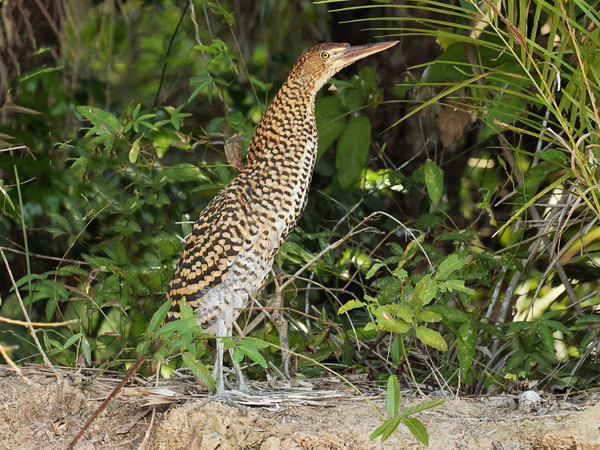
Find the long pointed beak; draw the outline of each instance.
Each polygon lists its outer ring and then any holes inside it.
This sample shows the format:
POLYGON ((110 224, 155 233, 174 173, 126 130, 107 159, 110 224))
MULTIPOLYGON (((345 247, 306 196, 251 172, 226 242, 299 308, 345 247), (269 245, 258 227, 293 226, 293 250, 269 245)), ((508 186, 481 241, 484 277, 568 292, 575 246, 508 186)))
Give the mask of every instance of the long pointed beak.
POLYGON ((400 41, 390 41, 387 42, 347 47, 343 53, 338 56, 335 61, 335 65, 346 66, 358 60, 396 45, 400 41))

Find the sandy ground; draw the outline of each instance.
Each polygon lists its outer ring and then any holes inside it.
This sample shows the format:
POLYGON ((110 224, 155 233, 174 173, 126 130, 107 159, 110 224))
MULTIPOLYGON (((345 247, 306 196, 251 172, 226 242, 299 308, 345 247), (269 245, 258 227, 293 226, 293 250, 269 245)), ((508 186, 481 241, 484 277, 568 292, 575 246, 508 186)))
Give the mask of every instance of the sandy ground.
MULTIPOLYGON (((247 407, 243 410, 216 402, 198 408, 198 402, 179 398, 169 400, 167 395, 149 395, 133 386, 117 397, 92 425, 75 447, 79 450, 106 449, 189 449, 210 450, 255 449, 259 450, 316 449, 422 449, 402 424, 397 437, 392 436, 384 444, 367 438, 382 421, 365 400, 347 395, 322 401, 283 401, 267 407, 247 407)), ((520 411, 510 397, 498 398, 449 399, 437 408, 416 414, 430 433, 430 449, 485 449, 600 450, 600 404, 591 400, 571 403, 545 398, 540 409, 533 411, 520 411)), ((74 374, 67 374, 59 382, 51 372, 30 369, 25 371, 29 385, 4 366, 0 366, 0 449, 65 449, 117 382, 86 380, 74 374)), ((424 399, 404 394, 402 409, 419 403, 424 399)), ((372 401, 377 409, 388 419, 383 395, 372 401)), ((159 391, 164 394, 177 389, 177 383, 171 382, 170 391, 159 391)))

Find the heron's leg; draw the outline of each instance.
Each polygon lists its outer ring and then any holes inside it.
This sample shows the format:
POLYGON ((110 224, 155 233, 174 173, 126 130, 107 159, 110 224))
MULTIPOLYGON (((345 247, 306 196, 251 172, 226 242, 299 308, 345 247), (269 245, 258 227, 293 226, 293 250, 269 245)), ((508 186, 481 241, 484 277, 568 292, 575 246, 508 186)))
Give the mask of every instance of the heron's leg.
MULTIPOLYGON (((252 392, 251 391, 251 390, 247 385, 244 378, 240 365, 237 363, 233 362, 234 370, 235 370, 237 381, 237 390, 241 392, 248 393, 252 392)), ((233 349, 230 349, 230 353, 232 360, 233 361, 233 349)))
MULTIPOLYGON (((223 363, 224 345, 219 337, 217 337, 216 340, 217 344, 216 359, 213 373, 213 377, 215 381, 216 385, 216 396, 220 397, 224 396, 225 392, 224 380, 223 367, 223 363)), ((228 336, 227 331, 225 324, 223 320, 219 319, 216 324, 215 333, 216 336, 228 336)))

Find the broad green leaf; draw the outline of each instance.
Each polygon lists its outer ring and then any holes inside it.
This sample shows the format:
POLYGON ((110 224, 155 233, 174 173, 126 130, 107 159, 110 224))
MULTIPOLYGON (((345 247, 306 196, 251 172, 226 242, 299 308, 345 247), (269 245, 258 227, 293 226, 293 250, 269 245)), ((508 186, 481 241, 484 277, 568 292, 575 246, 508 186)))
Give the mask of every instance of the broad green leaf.
POLYGON ((344 116, 344 109, 341 100, 339 96, 329 96, 318 99, 315 106, 315 112, 318 135, 318 153, 317 158, 320 158, 325 151, 330 147, 334 140, 338 138, 344 129, 346 124, 346 119, 344 116))
POLYGON ((435 275, 435 280, 446 280, 450 275, 469 263, 469 261, 465 259, 454 253, 447 257, 442 261, 436 274, 435 275))
POLYGON ((571 330, 561 323, 557 321, 544 319, 541 318, 537 320, 539 324, 542 324, 550 328, 561 331, 561 332, 570 337, 573 337, 573 332, 572 334, 571 330))
POLYGON ((150 332, 156 331, 166 316, 171 306, 171 299, 167 299, 161 306, 153 315, 150 321, 149 328, 150 332))
POLYGON ((91 363, 91 348, 89 342, 87 338, 84 334, 82 334, 81 347, 83 351, 87 364, 90 365, 91 363))
POLYGON ((405 304, 388 304, 386 305, 378 306, 375 313, 381 316, 383 312, 390 316, 396 316, 401 319, 407 322, 412 322, 414 317, 414 313, 413 309, 409 306, 405 304))
MULTIPOLYGON (((46 277, 48 273, 42 275, 38 274, 31 273, 31 274, 26 275, 21 278, 16 282, 16 286, 19 287, 32 280, 44 280, 46 277)), ((11 293, 13 289, 14 288, 11 288, 11 293)))
POLYGON ((512 322, 506 332, 507 335, 516 331, 533 327, 537 326, 534 322, 526 321, 518 321, 516 322, 512 322))
POLYGON ((390 435, 395 432, 400 423, 402 419, 399 417, 397 417, 386 421, 375 430, 369 437, 372 440, 376 438, 381 435, 381 441, 382 443, 389 438, 390 435))
POLYGON ((436 331, 423 326, 418 326, 416 330, 416 334, 418 339, 425 344, 442 351, 448 351, 447 345, 440 333, 436 331))
POLYGON ((415 321, 422 321, 430 323, 434 323, 439 322, 441 321, 443 317, 439 314, 435 312, 428 310, 423 310, 415 314, 415 321))
POLYGON ((428 446, 429 444, 429 437, 427 431, 425 427, 418 419, 414 418, 407 417, 402 419, 405 426, 406 426, 416 439, 420 441, 423 445, 428 446))
MULTIPOLYGON (((234 348, 234 354, 238 350, 249 357, 251 359, 259 364, 264 368, 267 368, 267 363, 264 357, 258 350, 264 348, 271 346, 269 343, 262 342, 251 339, 242 339, 238 345, 234 348)), ((238 362, 241 361, 242 358, 239 358, 238 362)))
POLYGON ((368 279, 372 278, 379 269, 385 265, 381 264, 383 263, 377 262, 373 264, 373 265, 369 270, 366 275, 366 279, 368 279))
POLYGON ((457 291, 464 292, 468 294, 473 294, 474 290, 470 288, 464 286, 464 280, 453 279, 447 280, 446 280, 439 284, 442 286, 446 288, 450 291, 457 291))
POLYGON ((70 222, 66 218, 61 215, 57 213, 50 212, 48 215, 49 216, 60 225, 61 228, 68 233, 72 233, 72 228, 70 222))
POLYGON ((193 316, 186 319, 182 319, 169 322, 164 325, 160 327, 157 333, 160 336, 170 337, 175 331, 190 329, 195 326, 196 321, 194 316, 193 316))
MULTIPOLYGON (((342 352, 341 359, 343 364, 347 366, 351 366, 353 359, 356 355, 356 351, 353 343, 349 337, 346 334, 343 339, 342 352)), ((339 335, 340 339, 343 336, 339 335)))
POLYGON ((388 411, 390 416, 394 417, 398 414, 400 403, 401 396, 399 383, 396 375, 391 375, 388 379, 386 394, 386 403, 388 411))
POLYGON ((76 177, 83 179, 83 178, 87 172, 89 164, 89 160, 84 157, 80 157, 75 160, 71 166, 71 169, 76 177))
POLYGON ((192 317, 194 313, 192 307, 182 301, 181 304, 180 309, 181 315, 181 319, 184 320, 188 319, 192 317))
POLYGON ((556 353, 556 349, 554 343, 554 338, 550 329, 546 326, 542 324, 538 324, 537 330, 543 347, 546 352, 552 355, 556 353))
POLYGON ((134 142, 129 152, 129 160, 132 164, 136 164, 140 151, 140 140, 141 140, 143 136, 142 136, 137 139, 134 142))
POLYGON ((52 296, 51 296, 46 303, 45 312, 46 320, 51 323, 52 318, 57 307, 57 301, 56 297, 52 296))
POLYGON ((516 367, 525 363, 525 359, 527 358, 527 351, 523 348, 519 348, 509 359, 506 365, 505 372, 509 372, 516 367))
POLYGON ((443 399, 438 399, 438 400, 421 403, 408 408, 404 409, 401 414, 402 417, 406 417, 418 412, 432 408, 446 401, 443 399))
POLYGON ((204 174, 201 169, 191 164, 187 163, 183 163, 181 164, 175 164, 168 167, 164 169, 164 172, 167 177, 169 181, 175 182, 179 182, 192 181, 196 183, 209 183, 210 181, 204 174))
POLYGON ((459 329, 459 339, 457 339, 457 355, 459 362, 460 369, 465 373, 467 371, 471 368, 476 349, 477 333, 475 326, 469 322, 462 325, 459 329))
POLYGON ((346 123, 343 117, 341 117, 334 119, 330 120, 324 124, 321 128, 318 127, 318 148, 317 159, 319 159, 329 148, 332 144, 341 134, 346 127, 346 123))
POLYGON ((188 352, 182 353, 182 359, 185 365, 191 370, 193 374, 199 378, 202 382, 212 393, 216 392, 216 387, 215 382, 208 370, 207 366, 195 360, 192 354, 188 352))
MULTIPOLYGON (((377 328, 381 330, 390 331, 397 334, 402 334, 408 331, 411 327, 410 323, 408 323, 400 319, 389 318, 389 316, 384 313, 383 315, 378 315, 377 317, 378 321, 377 328)), ((367 328, 370 324, 365 325, 365 331, 367 328)))
POLYGON ((434 206, 438 205, 442 197, 443 193, 443 172, 433 161, 428 159, 424 165, 424 171, 425 183, 427 188, 428 194, 434 206))
POLYGON ((359 116, 351 118, 346 125, 340 136, 337 147, 336 160, 336 169, 339 183, 342 188, 346 190, 350 188, 360 181, 364 169, 366 165, 371 136, 371 126, 370 121, 367 117, 359 116))
POLYGON ((312 259, 315 256, 306 250, 301 246, 295 242, 287 241, 280 247, 280 252, 282 259, 288 259, 293 262, 301 264, 306 262, 312 259))
POLYGON ((96 129, 95 132, 101 134, 102 131, 107 131, 113 134, 119 134, 121 130, 121 125, 116 117, 110 113, 102 110, 101 109, 88 106, 78 106, 77 109, 79 113, 93 124, 96 129))
POLYGON ((438 286, 436 282, 432 280, 430 274, 427 274, 421 278, 415 287, 413 294, 413 298, 418 305, 426 305, 431 302, 436 295, 438 290, 438 286))
POLYGON ((365 306, 367 305, 363 302, 355 299, 349 301, 338 309, 338 314, 340 315, 345 313, 350 310, 361 307, 365 306))
POLYGON ((68 347, 70 346, 75 342, 80 339, 83 335, 82 333, 78 333, 70 337, 65 343, 64 342, 63 349, 69 348, 68 347))
POLYGON ((434 304, 429 306, 428 308, 441 314, 444 318, 453 322, 467 322, 469 319, 468 315, 461 311, 455 308, 445 305, 438 304, 434 304))

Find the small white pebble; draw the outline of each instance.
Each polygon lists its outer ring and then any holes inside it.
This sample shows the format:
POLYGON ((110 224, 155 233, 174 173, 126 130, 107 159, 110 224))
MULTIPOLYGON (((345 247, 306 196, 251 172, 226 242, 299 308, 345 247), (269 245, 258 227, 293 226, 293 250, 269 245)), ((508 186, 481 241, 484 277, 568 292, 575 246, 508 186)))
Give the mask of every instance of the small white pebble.
POLYGON ((538 409, 541 404, 541 398, 535 391, 526 391, 519 395, 519 409, 530 411, 534 411, 538 409))

